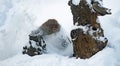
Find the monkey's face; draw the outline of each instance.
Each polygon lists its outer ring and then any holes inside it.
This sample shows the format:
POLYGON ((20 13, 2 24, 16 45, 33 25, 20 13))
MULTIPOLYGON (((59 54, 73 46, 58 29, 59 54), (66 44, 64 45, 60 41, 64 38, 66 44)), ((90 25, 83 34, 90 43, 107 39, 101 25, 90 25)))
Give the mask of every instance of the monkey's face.
POLYGON ((60 26, 56 20, 54 19, 50 19, 42 25, 42 27, 47 35, 57 32, 60 30, 60 26))
POLYGON ((49 27, 51 31, 56 32, 58 28, 59 25, 54 23, 52 25, 51 23, 49 27))

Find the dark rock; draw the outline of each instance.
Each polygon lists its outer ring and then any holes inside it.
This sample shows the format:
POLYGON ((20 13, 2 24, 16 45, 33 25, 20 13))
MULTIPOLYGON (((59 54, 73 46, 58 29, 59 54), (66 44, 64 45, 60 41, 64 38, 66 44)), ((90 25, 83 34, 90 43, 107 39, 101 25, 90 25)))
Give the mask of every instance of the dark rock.
POLYGON ((74 26, 77 22, 77 25, 75 26, 85 26, 89 29, 85 32, 87 33, 84 33, 84 29, 78 27, 78 28, 72 30, 71 33, 71 38, 75 40, 71 40, 73 41, 74 55, 74 56, 78 58, 79 57, 83 59, 89 58, 94 55, 98 52, 105 48, 107 44, 108 41, 106 37, 104 37, 104 33, 103 30, 100 25, 97 21, 98 13, 94 12, 92 12, 92 8, 90 8, 86 1, 87 0, 80 0, 80 1, 79 5, 74 5, 72 2, 72 0, 70 0, 69 3, 68 3, 71 8, 71 11, 73 15, 73 20, 74 24, 73 22, 74 26), (104 40, 99 39, 101 38, 104 38, 104 40))
POLYGON ((46 45, 44 39, 43 40, 42 36, 30 36, 29 34, 29 45, 23 47, 23 52, 21 53, 26 54, 30 56, 40 55, 44 53, 46 50, 46 45), (34 44, 38 47, 33 47, 33 45, 34 44))

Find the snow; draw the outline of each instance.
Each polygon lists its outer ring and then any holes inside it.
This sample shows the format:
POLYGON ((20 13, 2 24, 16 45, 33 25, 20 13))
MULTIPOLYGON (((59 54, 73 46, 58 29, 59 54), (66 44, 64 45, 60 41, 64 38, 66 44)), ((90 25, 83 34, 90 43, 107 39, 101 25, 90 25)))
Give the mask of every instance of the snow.
MULTIPOLYGON (((79 5, 79 4, 81 0, 72 0, 72 3, 75 5, 79 5)), ((89 5, 91 4, 91 0, 86 0, 89 5)))
POLYGON ((22 11, 17 11, 16 13, 12 14, 11 13, 11 12, 8 14, 6 22, 5 23, 7 24, 4 25, 4 29, 1 29, 0 32, 1 38, 0 36, 1 41, 0 42, 0 46, 1 44, 4 48, 1 49, 3 50, 0 50, 1 51, 0 58, 3 58, 3 60, 6 56, 6 58, 15 54, 18 52, 22 52, 19 50, 22 50, 22 46, 28 41, 28 36, 27 36, 30 32, 32 29, 32 25, 31 20, 32 22, 31 18, 33 17, 28 17, 28 14, 22 11), (7 51, 6 49, 7 47, 7 51), (3 51, 4 49, 4 53, 3 51), (10 52, 12 53, 9 53, 10 52), (6 54, 7 53, 9 54, 6 54))
POLYGON ((80 1, 81 0, 72 0, 72 3, 75 5, 79 5, 80 1))
MULTIPOLYGON (((86 34, 86 32, 87 32, 89 28, 87 27, 90 25, 85 26, 79 25, 81 26, 76 26, 76 25, 72 27, 72 30, 80 28, 81 29, 85 32, 83 33, 86 34)), ((77 24, 77 23, 76 22, 76 24, 77 24)))
POLYGON ((86 0, 89 5, 91 4, 91 0, 86 0))
POLYGON ((75 65, 89 66, 89 64, 85 62, 88 62, 80 59, 75 60, 77 59, 73 58, 71 58, 62 56, 55 54, 45 54, 47 55, 42 55, 38 56, 30 57, 26 55, 16 55, 15 57, 11 58, 10 58, 6 60, 1 63, 0 62, 0 66, 77 66, 75 65), (24 61, 23 59, 24 57, 24 61), (11 61, 12 60, 14 61, 11 61), (5 63, 7 64, 4 64, 5 63))
POLYGON ((6 14, 8 11, 12 6, 11 2, 9 1, 11 0, 0 0, 0 25, 1 27, 4 23, 2 22, 4 22, 6 18, 6 14))
MULTIPOLYGON (((72 27, 73 22, 72 21, 72 15, 69 7, 67 3, 68 3, 68 0, 58 0, 60 1, 54 0, 0 0, 0 43, 0 66, 120 66, 120 56, 119 58, 120 52, 120 39, 119 35, 120 31, 120 15, 119 0, 114 1, 110 0, 104 0, 103 2, 104 6, 110 8, 112 12, 112 15, 105 16, 103 17, 99 17, 100 22, 102 27, 104 30, 105 35, 108 39, 108 46, 104 49, 96 54, 92 57, 88 59, 77 59, 73 57, 63 56, 55 54, 45 54, 32 57, 31 57, 27 55, 23 55, 21 54, 22 50, 22 48, 28 41, 28 35, 30 32, 32 30, 39 26, 43 23, 50 18, 54 18, 58 20, 58 21, 63 27, 67 32, 69 36, 69 34, 72 27)), ((76 0, 76 4, 77 3, 81 0, 76 0)))

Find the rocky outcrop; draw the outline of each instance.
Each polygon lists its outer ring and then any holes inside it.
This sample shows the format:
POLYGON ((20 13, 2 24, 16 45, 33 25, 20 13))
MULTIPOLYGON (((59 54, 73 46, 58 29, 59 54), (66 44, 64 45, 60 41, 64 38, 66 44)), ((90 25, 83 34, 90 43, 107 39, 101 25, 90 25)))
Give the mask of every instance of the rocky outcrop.
POLYGON ((43 36, 33 36, 29 35, 29 43, 25 46, 23 48, 23 52, 21 53, 29 55, 30 56, 40 55, 46 52, 46 44, 42 37, 43 36))
POLYGON ((78 58, 79 57, 83 59, 88 58, 89 58, 98 52, 102 50, 106 46, 108 41, 106 37, 104 37, 104 32, 100 25, 101 24, 97 21, 98 19, 97 17, 99 16, 97 12, 93 11, 92 5, 91 7, 90 4, 87 3, 86 0, 80 0, 80 1, 79 5, 74 5, 72 2, 72 0, 70 0, 69 3, 68 3, 71 8, 71 11, 73 15, 73 21, 76 28, 71 31, 71 37, 73 42, 74 52, 74 56, 78 58))

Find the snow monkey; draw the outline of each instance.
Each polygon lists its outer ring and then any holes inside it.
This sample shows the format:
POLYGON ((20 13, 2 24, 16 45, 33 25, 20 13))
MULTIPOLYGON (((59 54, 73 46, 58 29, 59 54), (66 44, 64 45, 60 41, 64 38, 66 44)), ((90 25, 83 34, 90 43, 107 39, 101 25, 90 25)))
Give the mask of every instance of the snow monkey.
POLYGON ((60 30, 60 26, 56 20, 54 19, 50 19, 42 25, 41 28, 44 32, 47 32, 45 34, 49 35, 50 34, 57 32, 60 30))
POLYGON ((35 48, 39 49, 37 48, 40 47, 39 50, 35 51, 40 53, 37 54, 50 53, 51 53, 63 55, 72 56, 73 54, 72 42, 70 40, 66 34, 64 30, 57 21, 58 20, 52 19, 50 19, 48 20, 44 23, 37 29, 31 32, 30 36, 30 40, 34 41, 36 42, 36 45, 37 46, 33 45, 34 43, 35 45, 35 43, 30 42, 32 43, 30 44, 36 47, 35 48))
POLYGON ((44 23, 36 30, 32 31, 30 35, 41 35, 41 36, 45 35, 49 35, 53 33, 55 33, 59 31, 60 31, 61 26, 60 25, 57 21, 58 20, 52 19, 50 19, 48 20, 44 23))

